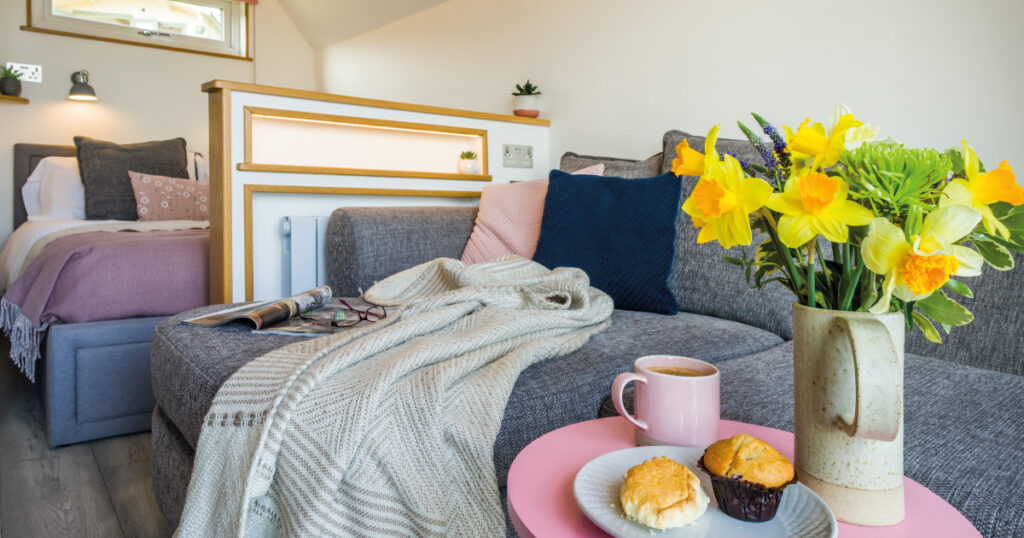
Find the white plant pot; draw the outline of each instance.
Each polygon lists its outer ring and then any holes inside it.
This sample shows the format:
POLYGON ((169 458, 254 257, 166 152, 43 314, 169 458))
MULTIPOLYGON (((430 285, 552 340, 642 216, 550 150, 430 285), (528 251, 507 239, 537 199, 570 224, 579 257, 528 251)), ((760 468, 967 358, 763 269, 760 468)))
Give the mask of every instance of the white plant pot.
POLYGON ((539 116, 540 112, 540 99, 539 95, 514 95, 513 110, 513 114, 519 116, 535 118, 539 116))
POLYGON ((477 159, 460 159, 458 165, 458 169, 460 173, 465 174, 478 174, 480 173, 477 159))

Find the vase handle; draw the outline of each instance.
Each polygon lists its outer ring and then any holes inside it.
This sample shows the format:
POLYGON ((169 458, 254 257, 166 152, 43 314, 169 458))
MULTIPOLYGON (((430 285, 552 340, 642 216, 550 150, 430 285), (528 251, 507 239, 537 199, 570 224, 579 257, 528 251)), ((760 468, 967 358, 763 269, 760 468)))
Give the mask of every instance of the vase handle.
POLYGON ((848 409, 840 410, 839 420, 850 437, 872 439, 882 441, 893 441, 898 435, 902 418, 902 374, 897 350, 887 327, 877 320, 837 318, 832 327, 840 334, 840 340, 848 343, 855 377, 855 397, 849 401, 848 409))

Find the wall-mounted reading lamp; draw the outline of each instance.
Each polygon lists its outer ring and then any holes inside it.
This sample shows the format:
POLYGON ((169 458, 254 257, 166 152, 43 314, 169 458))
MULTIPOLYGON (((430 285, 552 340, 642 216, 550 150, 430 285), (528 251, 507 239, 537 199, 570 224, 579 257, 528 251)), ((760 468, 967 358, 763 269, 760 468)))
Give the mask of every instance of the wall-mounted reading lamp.
POLYGON ((89 73, 85 69, 72 73, 71 80, 73 84, 68 94, 68 99, 72 100, 87 101, 96 101, 97 97, 93 88, 88 84, 89 78, 89 73))

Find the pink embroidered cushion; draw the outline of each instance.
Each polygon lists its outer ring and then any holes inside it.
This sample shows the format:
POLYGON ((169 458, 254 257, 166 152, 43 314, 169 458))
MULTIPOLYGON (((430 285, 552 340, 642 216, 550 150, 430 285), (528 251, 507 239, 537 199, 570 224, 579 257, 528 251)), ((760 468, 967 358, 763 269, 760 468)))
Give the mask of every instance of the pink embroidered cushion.
MULTIPOLYGON (((461 258, 464 263, 471 264, 489 261, 506 254, 515 254, 527 258, 532 258, 537 246, 548 183, 547 178, 529 181, 503 184, 486 185, 483 189, 475 225, 461 258)), ((603 175, 604 163, 579 170, 573 174, 603 175)))
POLYGON ((138 221, 180 220, 209 220, 209 183, 183 178, 176 178, 128 171, 137 206, 138 221))

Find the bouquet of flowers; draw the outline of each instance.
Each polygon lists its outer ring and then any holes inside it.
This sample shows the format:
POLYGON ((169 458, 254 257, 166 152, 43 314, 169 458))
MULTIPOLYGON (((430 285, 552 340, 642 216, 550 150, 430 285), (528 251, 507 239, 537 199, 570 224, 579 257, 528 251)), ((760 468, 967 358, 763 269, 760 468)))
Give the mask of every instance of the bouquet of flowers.
POLYGON ((936 322, 945 332, 972 321, 973 315, 950 295, 973 296, 965 281, 951 278, 980 276, 984 264, 1003 272, 1014 267, 1013 251, 1024 253, 1024 191, 1006 160, 988 172, 965 139, 960 147, 943 151, 927 148, 911 149, 893 140, 879 138, 880 129, 858 121, 846 106, 838 105, 827 126, 806 120, 794 130, 784 126, 784 134, 758 114, 752 114, 769 141, 739 122, 739 127, 762 157, 763 163, 744 163, 729 154, 720 155, 715 148, 719 125, 708 132, 703 155, 684 141, 677 146, 673 173, 700 177, 682 208, 699 230, 698 243, 717 241, 726 249, 752 243, 754 228, 768 236, 750 257, 745 250, 741 258, 726 256, 725 261, 743 267, 748 280, 756 289, 777 281, 792 291, 800 303, 813 308, 880 313, 903 312, 908 330, 916 325, 930 341, 942 341, 936 322))

